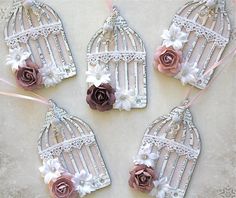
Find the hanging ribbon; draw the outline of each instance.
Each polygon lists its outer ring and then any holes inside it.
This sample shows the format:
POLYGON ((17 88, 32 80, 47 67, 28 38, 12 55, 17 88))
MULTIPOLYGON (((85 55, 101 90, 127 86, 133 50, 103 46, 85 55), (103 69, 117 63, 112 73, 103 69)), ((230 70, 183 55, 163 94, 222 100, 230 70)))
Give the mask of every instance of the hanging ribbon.
POLYGON ((113 12, 113 4, 112 0, 106 0, 106 2, 110 12, 113 12))
MULTIPOLYGON (((222 59, 214 64, 206 70, 204 74, 202 75, 204 76, 208 75, 212 72, 218 67, 223 64, 225 64, 224 65, 220 71, 216 74, 215 75, 210 82, 206 88, 202 90, 194 97, 190 100, 186 106, 186 108, 188 108, 193 105, 194 102, 207 91, 207 90, 220 75, 223 71, 225 68, 227 64, 225 63, 231 61, 236 55, 236 48, 233 50, 222 59)), ((186 96, 185 99, 188 99, 190 96, 193 89, 193 85, 188 91, 186 96)))
MULTIPOLYGON (((28 96, 24 95, 15 93, 5 92, 0 91, 0 95, 12 97, 17 98, 33 101, 49 106, 50 105, 49 101, 45 98, 33 92, 30 92, 31 94, 35 96, 36 97, 28 96)), ((15 87, 16 89, 16 86, 8 81, 4 79, 0 78, 0 82, 1 82, 12 87, 15 87)))

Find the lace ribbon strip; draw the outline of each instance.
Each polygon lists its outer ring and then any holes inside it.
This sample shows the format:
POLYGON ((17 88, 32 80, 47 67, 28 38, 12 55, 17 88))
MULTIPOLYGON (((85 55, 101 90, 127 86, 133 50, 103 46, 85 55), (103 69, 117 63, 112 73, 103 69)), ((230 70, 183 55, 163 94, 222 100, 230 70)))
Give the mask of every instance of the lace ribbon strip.
POLYGON ((81 149, 83 145, 91 145, 95 143, 95 136, 93 135, 87 135, 85 136, 84 136, 68 140, 65 141, 50 147, 38 153, 40 154, 41 159, 45 160, 52 159, 52 158, 60 156, 62 152, 69 152, 73 149, 81 149))
POLYGON ((124 61, 128 63, 132 61, 143 62, 144 62, 146 57, 146 53, 145 52, 127 51, 120 52, 116 51, 112 52, 103 52, 97 53, 87 54, 87 59, 90 64, 95 65, 100 61, 104 63, 107 63, 112 60, 116 62, 120 61, 124 61))
POLYGON ((181 156, 182 155, 186 155, 189 160, 197 159, 200 152, 199 150, 196 150, 185 145, 179 143, 173 140, 170 140, 162 137, 158 137, 150 135, 145 135, 144 139, 143 140, 143 144, 147 144, 145 143, 151 144, 156 146, 160 149, 163 149, 161 148, 165 147, 170 151, 175 150, 177 154, 181 156))
POLYGON ((195 22, 184 17, 178 16, 180 15, 175 15, 173 21, 175 24, 181 27, 184 27, 188 33, 194 31, 195 32, 197 36, 201 37, 205 37, 206 38, 208 42, 214 42, 220 47, 224 47, 228 44, 229 40, 229 39, 224 37, 218 33, 211 30, 210 29, 203 26, 195 22))
POLYGON ((20 43, 27 43, 30 38, 34 40, 38 39, 41 35, 42 36, 46 38, 51 34, 59 34, 63 29, 62 25, 59 21, 58 23, 54 23, 37 27, 31 28, 27 30, 21 32, 11 36, 5 39, 6 42, 9 47, 15 47, 20 43))

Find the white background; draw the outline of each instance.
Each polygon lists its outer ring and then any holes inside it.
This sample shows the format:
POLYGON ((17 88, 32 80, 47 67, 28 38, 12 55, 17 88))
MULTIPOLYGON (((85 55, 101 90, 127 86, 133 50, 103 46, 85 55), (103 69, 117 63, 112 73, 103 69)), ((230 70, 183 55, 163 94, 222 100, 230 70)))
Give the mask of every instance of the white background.
MULTIPOLYGON (((137 151, 146 127, 159 116, 167 113, 182 101, 188 88, 181 85, 179 81, 167 77, 155 71, 152 66, 153 56, 156 48, 161 42, 160 36, 163 29, 167 29, 174 14, 187 0, 120 0, 114 1, 119 8, 121 13, 127 20, 130 26, 138 32, 145 42, 148 55, 148 91, 149 103, 146 109, 127 112, 112 111, 103 113, 90 110, 85 101, 87 87, 85 82, 86 60, 86 51, 87 45, 92 36, 102 25, 109 13, 105 0, 47 0, 46 2, 56 10, 62 19, 73 55, 79 71, 78 76, 72 79, 66 80, 55 88, 40 90, 38 94, 56 100, 59 106, 63 107, 70 113, 79 117, 87 122, 94 130, 113 182, 111 186, 92 194, 89 198, 143 198, 148 196, 134 191, 128 187, 129 170, 132 166, 132 158, 137 151)), ((203 146, 201 155, 187 194, 186 198, 211 198, 220 197, 219 191, 227 186, 235 188, 236 182, 236 127, 235 123, 236 109, 236 60, 234 59, 204 95, 193 105, 192 110, 194 121, 200 132, 203 146)), ((40 130, 44 122, 44 117, 47 110, 45 106, 32 102, 0 96, 0 198, 49 198, 48 190, 37 169, 41 164, 37 151, 37 141, 40 130)), ((2 34, 0 34, 0 76, 14 83, 14 77, 10 69, 5 64, 5 58, 8 51, 2 34)), ((9 91, 27 94, 27 92, 0 84, 0 91, 9 91)), ((233 22, 236 18, 235 13, 236 7, 228 5, 231 0, 227 0, 227 9, 233 22)), ((9 0, 0 0, 0 8, 4 8, 10 5, 9 0)), ((0 21, 0 31, 3 32, 4 21, 0 21)), ((236 44, 232 42, 226 53, 236 44)))

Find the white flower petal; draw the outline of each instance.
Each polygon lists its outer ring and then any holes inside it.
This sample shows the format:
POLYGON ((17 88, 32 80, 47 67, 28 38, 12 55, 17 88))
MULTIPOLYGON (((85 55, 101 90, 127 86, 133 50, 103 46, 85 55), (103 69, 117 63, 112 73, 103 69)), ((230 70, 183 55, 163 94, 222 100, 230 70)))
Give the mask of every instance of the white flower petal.
POLYGON ((190 83, 195 83, 197 80, 197 78, 199 70, 197 67, 197 64, 185 63, 183 63, 182 66, 181 71, 177 74, 176 78, 180 79, 183 85, 190 83))
POLYGON ((176 40, 173 44, 173 46, 175 50, 179 50, 182 49, 183 45, 184 44, 180 41, 182 40, 176 40))
POLYGON ((90 67, 88 71, 86 73, 87 77, 86 82, 89 83, 90 83, 96 86, 97 87, 104 83, 109 83, 110 81, 110 75, 111 75, 106 68, 101 66, 101 64, 100 66, 99 64, 94 67, 90 67))
POLYGON ((152 146, 149 144, 148 144, 143 147, 141 152, 146 154, 150 154, 152 150, 152 146))
POLYGON ((45 161, 43 162, 43 166, 39 168, 39 170, 44 178, 44 182, 47 184, 53 179, 55 179, 59 177, 60 177, 61 174, 64 170, 60 164, 58 159, 51 159, 47 161, 45 161))
POLYGON ((25 66, 26 63, 25 62, 30 56, 31 54, 28 52, 23 50, 25 49, 22 48, 15 48, 13 49, 9 49, 9 53, 6 59, 6 64, 12 67, 13 72, 15 72, 20 67, 25 66))
POLYGON ((31 53, 27 52, 23 52, 22 57, 23 60, 26 60, 30 57, 31 53))
POLYGON ((134 159, 134 163, 135 165, 139 165, 141 164, 145 165, 149 167, 153 167, 154 168, 156 164, 156 160, 159 158, 159 154, 153 153, 151 153, 152 150, 152 146, 148 144, 149 145, 147 145, 143 147, 142 148, 139 152, 138 154, 134 159))
POLYGON ((162 36, 161 34, 161 38, 166 39, 164 40, 170 39, 170 32, 168 30, 164 30, 162 36))
POLYGON ((180 32, 179 39, 184 43, 185 43, 189 40, 187 40, 188 36, 186 33, 182 32, 180 32))
POLYGON ((153 182, 154 184, 154 188, 151 192, 150 194, 151 196, 155 196, 157 198, 165 198, 167 192, 168 194, 170 190, 171 189, 168 183, 166 182, 168 181, 167 177, 163 177, 165 178, 161 178, 160 180, 157 180, 153 182))
POLYGON ((45 175, 44 180, 45 184, 49 184, 50 182, 51 181, 56 179, 60 177, 62 175, 58 172, 54 172, 56 173, 49 173, 45 175))
POLYGON ((86 170, 82 170, 80 173, 76 173, 72 179, 72 181, 74 184, 76 191, 79 193, 80 197, 83 197, 88 194, 94 191, 95 190, 92 185, 93 180, 93 176, 85 171, 86 170))
POLYGON ((164 191, 159 191, 158 196, 157 194, 156 198, 165 198, 166 192, 164 191))
POLYGON ((174 43, 172 41, 168 40, 164 40, 163 42, 163 46, 167 47, 167 48, 171 46, 173 46, 174 43))
POLYGON ((116 101, 114 105, 114 108, 118 108, 120 111, 123 110, 130 111, 134 102, 135 102, 135 98, 133 90, 125 90, 117 89, 115 94, 116 98, 116 101))
POLYGON ((124 110, 129 111, 131 110, 132 105, 130 101, 127 100, 123 102, 122 107, 124 110))
POLYGON ((150 152, 149 157, 151 160, 155 160, 158 159, 158 155, 155 153, 151 153, 150 152))
POLYGON ((98 87, 105 81, 100 80, 94 80, 94 86, 98 87))
POLYGON ((65 73, 61 71, 56 65, 52 64, 49 64, 45 65, 40 69, 39 70, 42 77, 43 83, 45 86, 46 87, 56 86, 56 85, 62 81, 64 74, 65 73))
POLYGON ((164 39, 163 42, 163 46, 169 47, 173 46, 172 47, 177 50, 182 49, 183 45, 183 43, 187 42, 187 35, 186 33, 181 31, 181 28, 173 24, 170 28, 169 30, 164 30, 162 36, 160 36, 164 39))

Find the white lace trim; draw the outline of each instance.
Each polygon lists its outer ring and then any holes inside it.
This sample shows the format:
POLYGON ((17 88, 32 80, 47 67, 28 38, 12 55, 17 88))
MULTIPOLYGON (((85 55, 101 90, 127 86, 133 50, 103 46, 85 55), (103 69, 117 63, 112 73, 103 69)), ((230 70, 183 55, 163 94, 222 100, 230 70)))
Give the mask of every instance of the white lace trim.
POLYGON ((19 43, 27 43, 30 38, 34 40, 38 39, 40 36, 47 37, 48 37, 49 34, 57 34, 64 30, 63 29, 62 25, 59 21, 58 23, 54 23, 37 27, 31 28, 22 32, 16 34, 6 38, 5 40, 8 46, 10 47, 14 47, 19 43))
POLYGON ((178 16, 180 15, 175 15, 173 22, 177 25, 181 27, 184 27, 188 33, 189 32, 193 31, 195 32, 197 36, 201 37, 205 37, 206 38, 208 42, 214 42, 220 47, 224 47, 228 44, 229 40, 229 39, 224 37, 216 32, 213 31, 208 28, 205 27, 195 22, 184 17, 178 16))
POLYGON ((132 61, 142 62, 145 61, 146 55, 146 53, 144 52, 125 51, 122 52, 114 51, 112 52, 104 52, 88 54, 87 55, 88 62, 93 65, 97 64, 100 61, 106 63, 107 63, 112 60, 116 62, 120 61, 124 61, 128 63, 132 61))
POLYGON ((81 148, 84 144, 86 145, 90 145, 94 143, 95 143, 95 139, 94 135, 88 135, 84 136, 68 140, 67 140, 63 142, 50 147, 38 153, 40 154, 41 159, 45 160, 52 159, 52 158, 60 156, 61 153, 64 152, 69 152, 73 149, 81 149, 81 148))
POLYGON ((186 155, 189 160, 196 159, 197 159, 200 152, 199 150, 196 150, 184 145, 177 142, 176 141, 167 139, 162 137, 158 137, 150 135, 145 135, 144 139, 143 140, 143 144, 153 144, 157 146, 160 149, 164 147, 166 147, 169 151, 173 151, 174 150, 177 154, 181 156, 182 155, 186 155))

